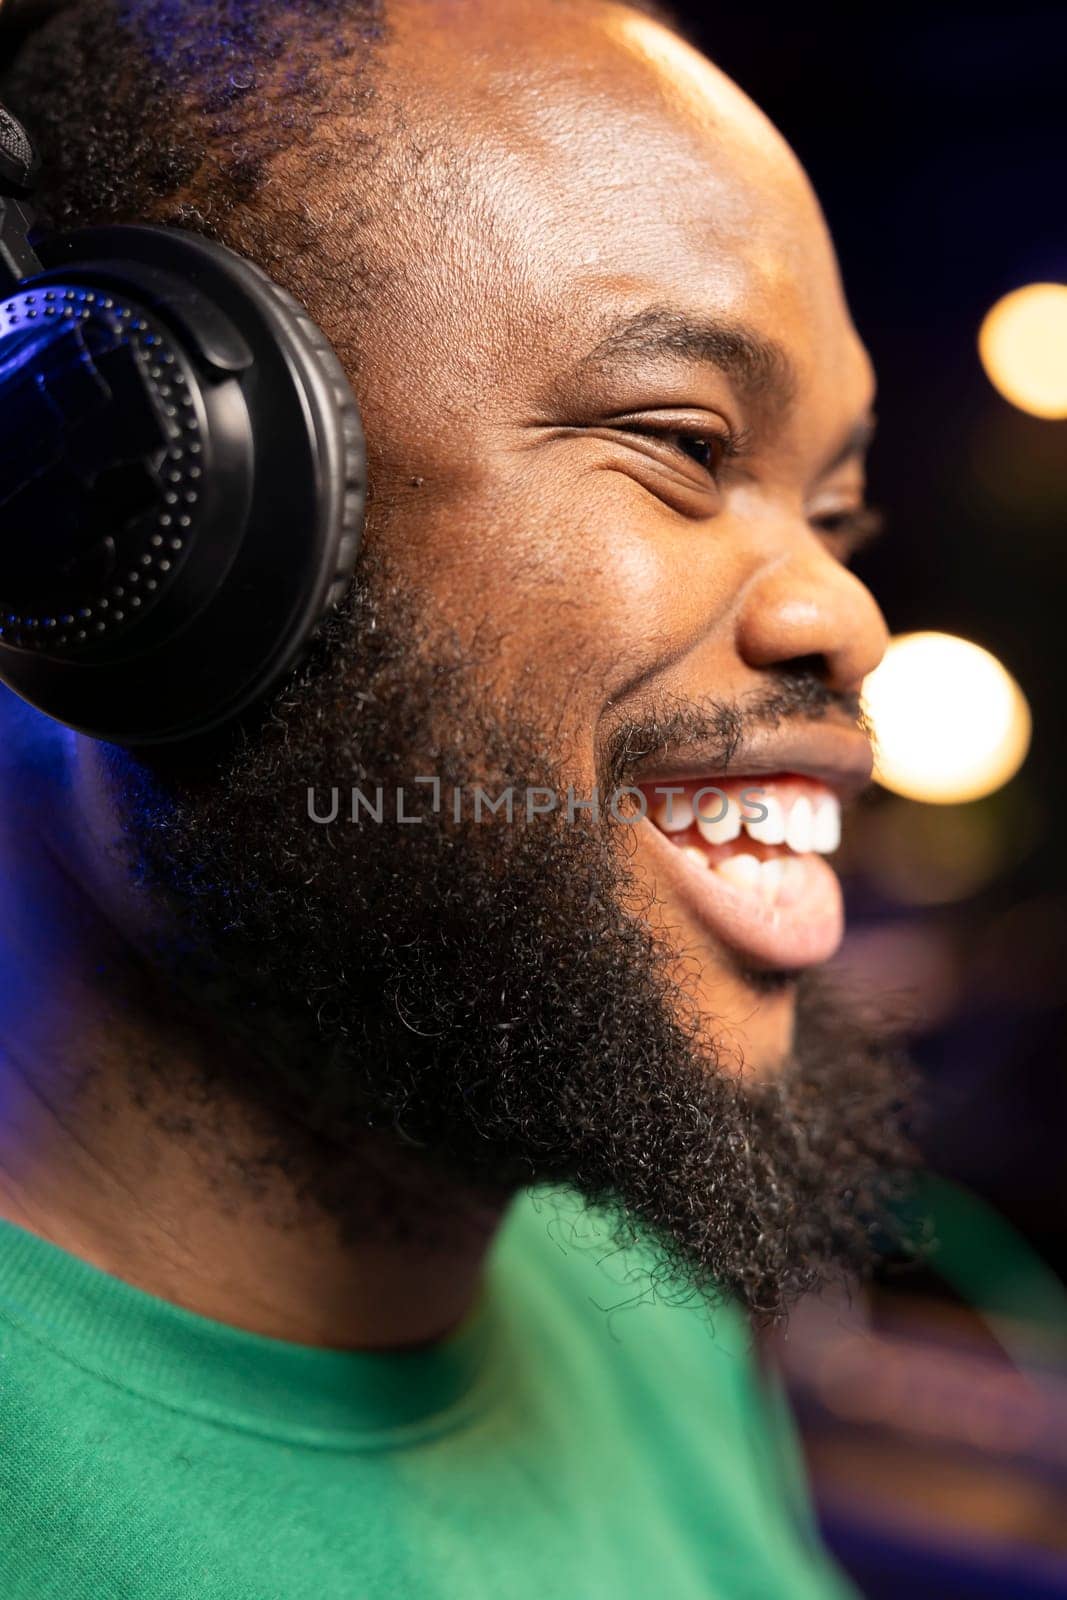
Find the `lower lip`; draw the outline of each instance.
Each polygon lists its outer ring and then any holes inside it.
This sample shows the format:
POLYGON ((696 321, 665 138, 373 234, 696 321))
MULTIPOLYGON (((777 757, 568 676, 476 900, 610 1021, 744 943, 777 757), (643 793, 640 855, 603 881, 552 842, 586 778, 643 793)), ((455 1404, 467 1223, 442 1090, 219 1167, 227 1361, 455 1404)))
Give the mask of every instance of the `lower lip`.
POLYGON ((634 824, 654 875, 656 897, 684 905, 690 916, 708 933, 754 966, 770 970, 793 970, 824 962, 840 947, 844 932, 844 907, 837 874, 818 854, 783 855, 787 871, 775 902, 765 902, 758 893, 737 888, 712 869, 692 861, 653 824, 643 817, 634 824))

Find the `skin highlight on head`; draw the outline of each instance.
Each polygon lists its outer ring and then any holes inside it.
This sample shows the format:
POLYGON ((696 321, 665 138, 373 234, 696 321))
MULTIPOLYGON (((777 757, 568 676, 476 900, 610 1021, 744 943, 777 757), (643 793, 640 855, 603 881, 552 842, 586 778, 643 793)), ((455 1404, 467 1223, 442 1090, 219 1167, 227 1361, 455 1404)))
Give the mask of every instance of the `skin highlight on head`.
MULTIPOLYGON (((416 1344, 454 1325, 471 1303, 495 1219, 514 1185, 547 1177, 611 1198, 666 1242, 672 1268, 771 1315, 836 1261, 862 1266, 882 1170, 903 1165, 893 1063, 805 980, 723 940, 652 823, 410 828, 317 833, 301 810, 305 785, 440 775, 574 786, 735 774, 773 780, 788 742, 813 779, 856 789, 866 760, 857 696, 887 637, 875 603, 846 565, 874 393, 869 363, 850 320, 825 225, 806 178, 780 136, 738 88, 663 25, 622 5, 469 1, 397 0, 379 49, 368 129, 380 159, 345 169, 345 119, 323 119, 321 181, 299 189, 311 236, 337 240, 327 299, 309 307, 350 367, 369 439, 372 494, 360 583, 300 674, 212 770, 190 774, 27 725, 40 762, 29 804, 9 804, 8 851, 22 908, 62 891, 70 910, 61 930, 34 933, 27 913, 10 951, 32 993, 66 973, 75 1004, 5 1024, 11 1070, 5 1212, 160 1293, 259 1330, 320 1343, 416 1344), (355 261, 367 262, 347 309, 336 288, 355 261), (124 1191, 143 1211, 122 1221, 124 1191)), ((308 148, 276 165, 283 193, 306 182, 308 148)), ((4 792, 25 783, 26 764, 8 765, 4 792)))

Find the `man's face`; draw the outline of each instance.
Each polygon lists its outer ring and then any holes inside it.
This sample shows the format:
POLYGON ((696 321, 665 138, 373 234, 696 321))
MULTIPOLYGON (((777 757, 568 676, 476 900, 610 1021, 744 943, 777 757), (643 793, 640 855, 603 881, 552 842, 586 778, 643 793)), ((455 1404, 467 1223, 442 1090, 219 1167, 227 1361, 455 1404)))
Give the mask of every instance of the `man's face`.
POLYGON ((677 784, 675 817, 692 789, 761 787, 784 807, 811 801, 828 845, 835 801, 867 773, 854 693, 884 646, 878 610, 844 565, 838 521, 859 506, 871 376, 845 309, 826 233, 805 181, 779 138, 733 86, 665 30, 621 6, 468 4, 446 9, 398 0, 377 114, 403 106, 401 137, 382 131, 383 160, 357 196, 338 161, 316 204, 369 217, 374 290, 331 335, 352 366, 370 445, 372 503, 360 581, 266 721, 205 784, 104 756, 105 776, 141 881, 168 893, 183 935, 158 954, 224 1018, 223 1047, 202 1062, 226 1087, 281 1112, 281 1156, 290 1171, 297 1126, 317 1140, 301 1179, 353 1229, 395 1207, 443 1215, 445 1195, 401 1174, 395 1134, 420 1163, 495 1195, 525 1181, 566 1181, 653 1229, 682 1273, 772 1313, 833 1262, 865 1260, 883 1174, 904 1162, 894 1060, 796 972, 828 956, 841 932, 837 884, 792 826, 793 849, 744 836, 712 845, 701 834, 559 810, 533 820, 451 815, 451 786, 589 791, 677 784), (348 789, 401 785, 418 810, 416 778, 441 778, 443 813, 416 824, 349 822, 348 789), (308 820, 307 787, 343 795, 336 823, 308 820))
MULTIPOLYGON (((385 289, 368 308, 359 384, 371 447, 375 505, 369 540, 480 658, 489 700, 534 704, 576 790, 589 792, 614 731, 638 724, 624 781, 643 785, 655 816, 658 787, 685 786, 670 802, 676 825, 702 784, 726 788, 734 803, 717 827, 670 831, 648 820, 618 831, 644 895, 634 900, 671 941, 687 988, 754 1066, 770 1068, 791 1046, 794 990, 766 976, 825 960, 841 938, 840 895, 834 874, 804 840, 806 807, 819 819, 818 845, 833 848, 837 805, 867 779, 870 754, 857 727, 855 693, 884 650, 885 628, 871 596, 847 568, 850 515, 860 510, 873 384, 868 361, 849 319, 824 221, 797 162, 759 111, 709 63, 657 23, 620 6, 463 5, 462 24, 442 28, 440 7, 401 6, 392 54, 423 168, 385 204, 385 289), (776 802, 767 826, 738 830, 738 790, 759 785, 776 802), (746 715, 724 779, 721 727, 723 707, 746 715), (781 811, 797 849, 781 842, 781 811)), ((713 792, 697 808, 715 820, 724 802, 713 792)))

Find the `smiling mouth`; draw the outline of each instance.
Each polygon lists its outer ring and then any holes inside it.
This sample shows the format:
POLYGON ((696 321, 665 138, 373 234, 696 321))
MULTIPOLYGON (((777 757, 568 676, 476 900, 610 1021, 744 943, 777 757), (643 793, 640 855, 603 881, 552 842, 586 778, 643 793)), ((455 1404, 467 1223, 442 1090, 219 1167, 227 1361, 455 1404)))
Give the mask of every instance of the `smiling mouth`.
POLYGON ((837 876, 824 857, 836 850, 840 841, 841 800, 827 783, 799 773, 718 776, 641 784, 648 815, 637 824, 645 859, 655 879, 656 898, 681 906, 700 927, 754 967, 770 970, 792 970, 826 961, 840 945, 844 930, 843 902, 837 876))

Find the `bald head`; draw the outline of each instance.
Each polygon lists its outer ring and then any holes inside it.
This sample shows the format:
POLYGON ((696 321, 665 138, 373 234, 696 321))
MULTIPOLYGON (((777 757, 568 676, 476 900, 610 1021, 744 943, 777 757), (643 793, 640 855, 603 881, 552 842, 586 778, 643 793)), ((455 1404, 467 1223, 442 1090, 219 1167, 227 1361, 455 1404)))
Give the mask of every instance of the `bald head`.
POLYGON ((752 184, 766 198, 759 224, 788 251, 806 231, 809 248, 820 225, 805 179, 783 140, 748 98, 653 14, 659 8, 604 0, 462 0, 443 6, 436 0, 229 0, 208 30, 197 7, 142 0, 130 7, 79 0, 32 40, 5 81, 5 94, 33 126, 47 161, 41 216, 55 227, 141 219, 193 228, 248 254, 307 304, 341 348, 354 356, 353 301, 362 309, 383 255, 398 254, 397 214, 417 209, 457 248, 461 222, 484 244, 522 246, 499 209, 506 204, 515 223, 536 230, 542 255, 620 270, 607 204, 626 230, 628 265, 663 247, 654 230, 641 226, 650 183, 665 202, 699 182, 706 219, 725 237, 729 226, 752 228, 752 184), (539 215, 537 185, 554 188, 555 210, 539 215), (718 144, 714 167, 707 166, 710 140, 718 144))
POLYGON ((632 304, 665 294, 707 307, 711 295, 722 318, 736 319, 744 307, 807 320, 814 340, 863 363, 849 327, 829 237, 808 181, 785 141, 759 109, 710 62, 664 25, 622 4, 561 0, 547 7, 522 0, 464 0, 444 8, 430 0, 395 0, 377 74, 377 116, 403 131, 374 172, 347 177, 339 128, 339 159, 320 200, 341 227, 349 214, 370 216, 374 258, 403 289, 381 303, 397 334, 423 336, 466 303, 477 309, 483 332, 468 324, 457 341, 457 384, 473 343, 486 347, 498 338, 504 319, 540 341, 551 328, 574 340, 576 315, 584 311, 585 337, 592 342, 609 297, 632 304))

